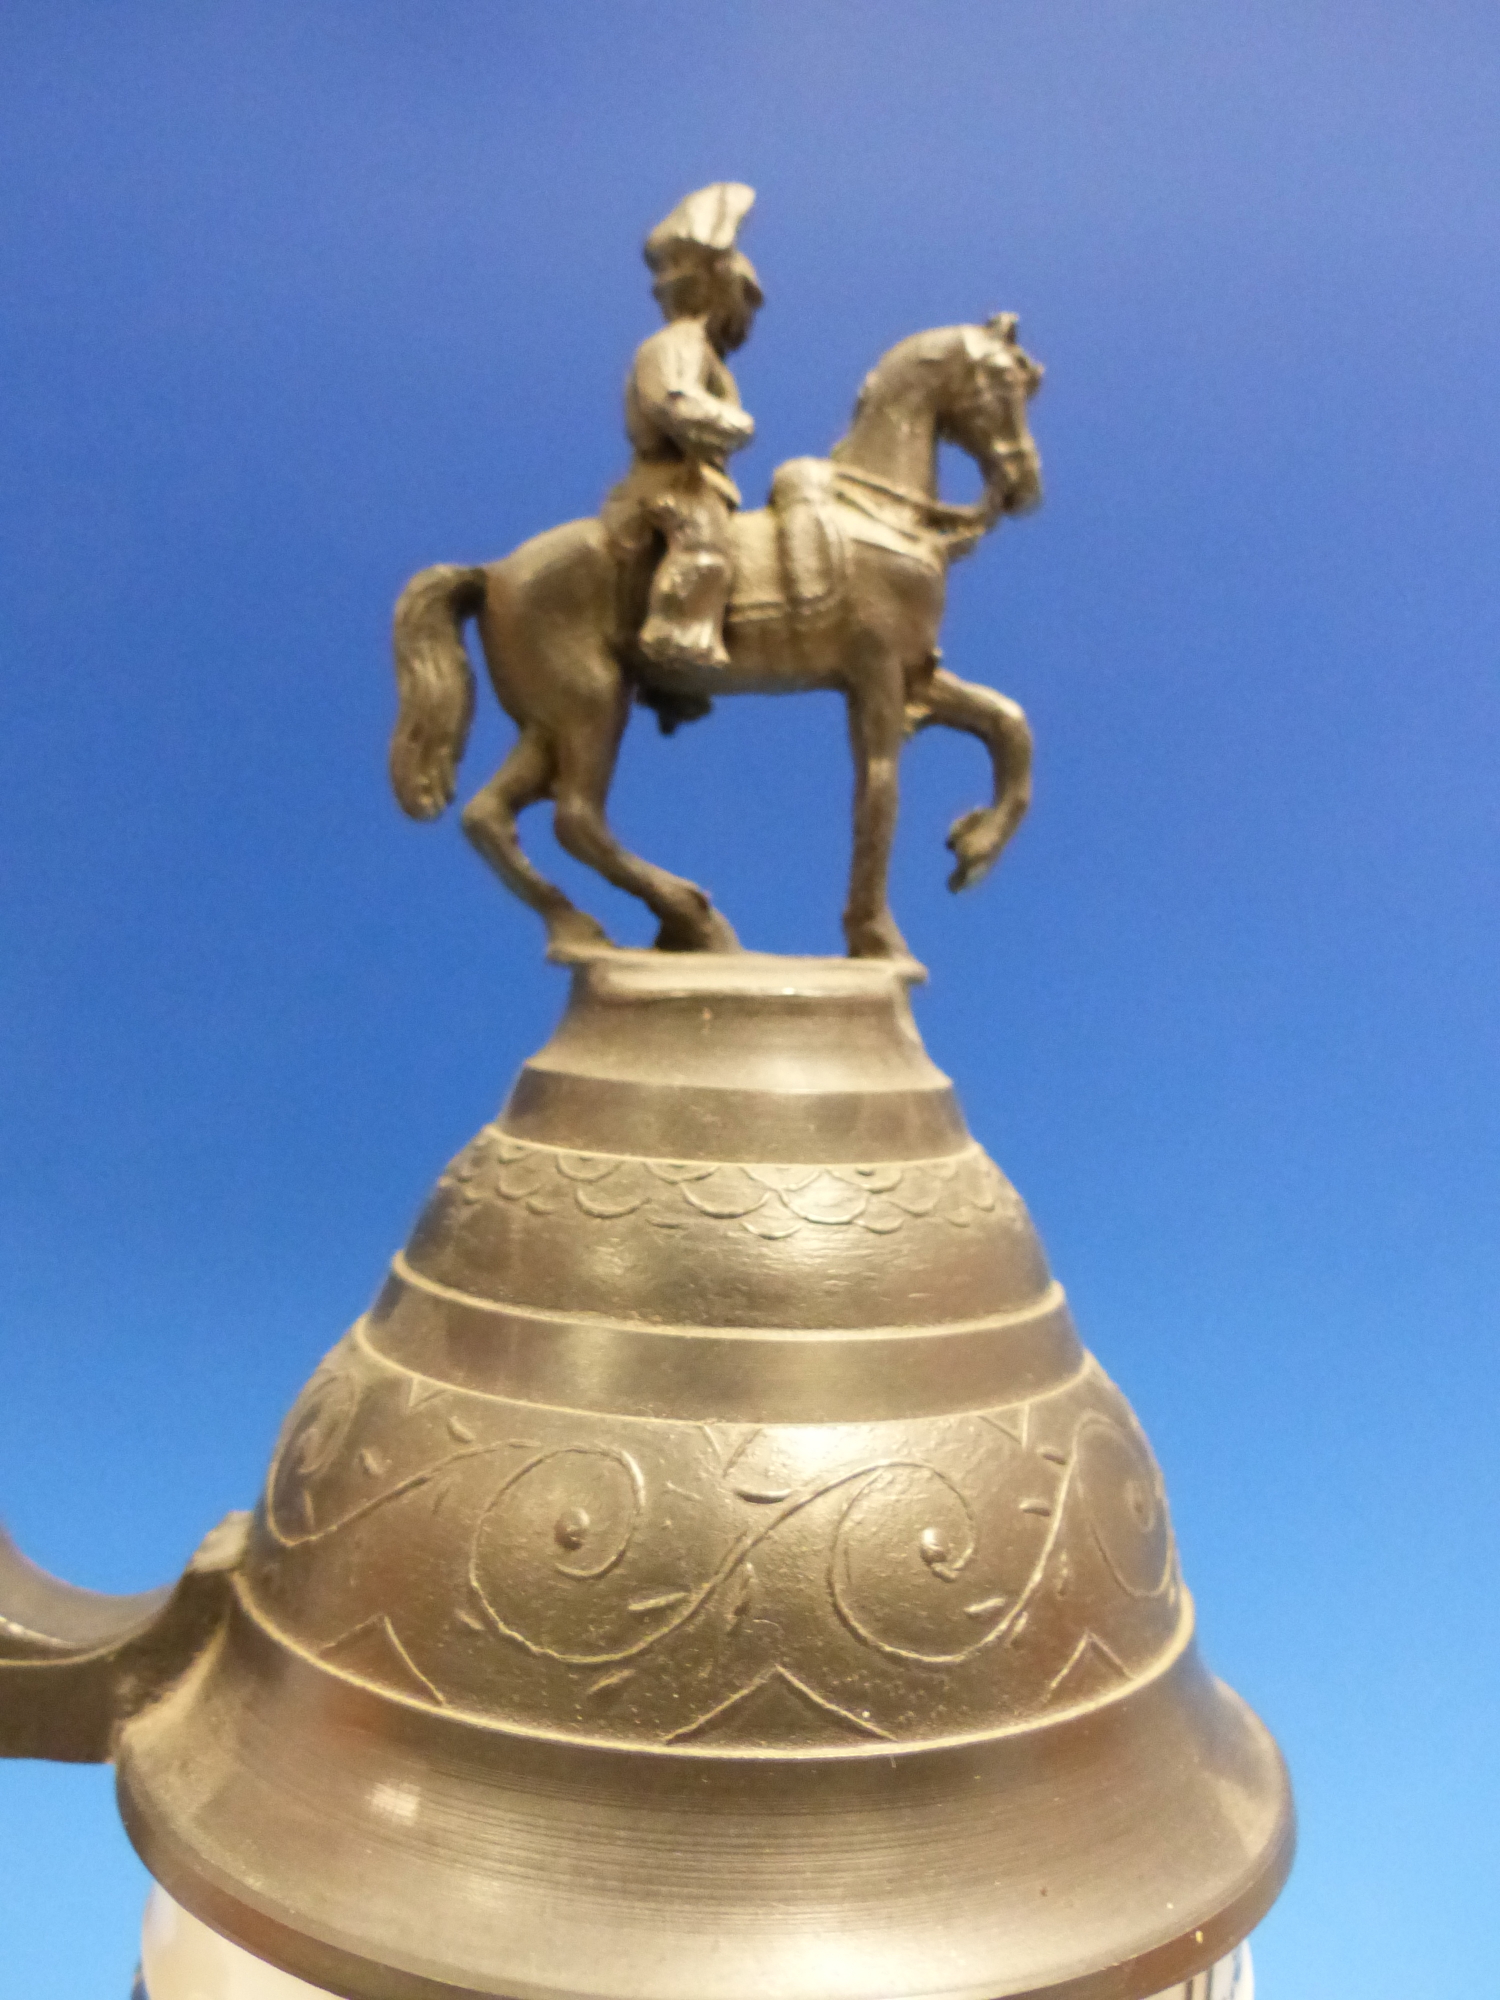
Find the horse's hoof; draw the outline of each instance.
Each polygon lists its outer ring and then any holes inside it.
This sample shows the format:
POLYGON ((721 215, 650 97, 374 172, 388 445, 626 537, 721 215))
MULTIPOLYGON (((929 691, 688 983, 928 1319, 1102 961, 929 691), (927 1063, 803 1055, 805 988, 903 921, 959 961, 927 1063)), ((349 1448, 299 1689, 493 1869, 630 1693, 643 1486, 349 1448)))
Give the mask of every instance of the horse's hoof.
POLYGON ((701 948, 715 952, 736 953, 743 949, 735 931, 726 918, 716 909, 710 908, 705 929, 706 941, 701 948))
POLYGON ((974 853, 962 854, 947 880, 947 887, 954 895, 974 886, 986 877, 999 859, 1001 848, 997 845, 974 853))
POLYGON ((711 905, 691 918, 673 916, 663 920, 654 943, 654 949, 675 952, 739 952, 742 948, 732 925, 711 905))
POLYGON ((602 926, 588 913, 574 909, 548 920, 548 959, 555 963, 566 963, 616 948, 602 926))
POLYGON ((977 808, 953 823, 945 842, 957 863, 948 878, 947 886, 951 892, 958 893, 980 881, 998 859, 1010 831, 998 822, 992 808, 977 808))
POLYGON ((911 951, 894 920, 888 916, 846 927, 848 955, 852 958, 912 959, 911 951))
POLYGON ((974 847, 983 837, 994 818, 994 807, 979 806, 962 815, 951 824, 944 843, 957 857, 974 847))

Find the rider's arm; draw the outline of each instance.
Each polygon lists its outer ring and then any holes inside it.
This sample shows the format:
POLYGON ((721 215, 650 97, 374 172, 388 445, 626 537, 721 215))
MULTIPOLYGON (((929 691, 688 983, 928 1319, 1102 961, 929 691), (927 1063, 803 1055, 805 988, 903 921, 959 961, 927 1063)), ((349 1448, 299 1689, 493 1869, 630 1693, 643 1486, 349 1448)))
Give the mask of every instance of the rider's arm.
POLYGON ((673 322, 646 342, 638 353, 635 370, 635 390, 643 411, 690 457, 719 460, 749 443, 754 434, 753 420, 740 408, 737 400, 712 392, 705 384, 706 375, 722 376, 701 324, 690 319, 673 322))

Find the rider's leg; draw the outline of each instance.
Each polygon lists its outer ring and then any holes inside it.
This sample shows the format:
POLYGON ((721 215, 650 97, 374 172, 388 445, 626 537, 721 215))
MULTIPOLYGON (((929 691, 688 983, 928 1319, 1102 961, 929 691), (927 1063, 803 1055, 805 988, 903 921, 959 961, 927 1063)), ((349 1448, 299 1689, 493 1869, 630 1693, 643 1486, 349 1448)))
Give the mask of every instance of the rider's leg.
POLYGON ((730 664, 723 637, 723 624, 732 578, 732 516, 724 498, 703 485, 664 497, 652 510, 652 518, 665 538, 666 547, 652 581, 646 619, 638 643, 648 659, 663 667, 722 669, 730 664))

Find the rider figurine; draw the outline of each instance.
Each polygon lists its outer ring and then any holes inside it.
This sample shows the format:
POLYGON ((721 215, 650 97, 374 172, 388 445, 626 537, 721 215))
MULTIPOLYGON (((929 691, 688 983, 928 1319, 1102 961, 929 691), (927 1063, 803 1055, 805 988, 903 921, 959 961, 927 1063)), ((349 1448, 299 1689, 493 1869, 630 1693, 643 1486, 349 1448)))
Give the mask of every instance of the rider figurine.
POLYGON ((667 324, 638 348, 626 390, 626 431, 635 454, 631 469, 606 499, 601 518, 611 544, 626 563, 640 564, 662 543, 638 642, 644 656, 662 667, 726 668, 723 622, 733 576, 732 514, 741 496, 724 468, 729 455, 749 444, 755 430, 723 358, 745 342, 763 297, 754 268, 735 246, 736 232, 755 199, 752 188, 721 182, 688 196, 648 237, 644 253, 667 324))

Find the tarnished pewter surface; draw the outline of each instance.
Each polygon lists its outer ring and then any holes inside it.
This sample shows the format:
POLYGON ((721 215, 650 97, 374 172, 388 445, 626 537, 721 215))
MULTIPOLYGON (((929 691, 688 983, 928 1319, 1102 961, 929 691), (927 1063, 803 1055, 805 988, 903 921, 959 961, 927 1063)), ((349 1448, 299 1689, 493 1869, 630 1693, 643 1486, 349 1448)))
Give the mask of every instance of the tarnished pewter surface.
POLYGON ((555 956, 608 944, 603 928, 539 871, 519 842, 519 815, 550 800, 559 844, 656 915, 659 947, 683 952, 735 950, 736 934, 702 888, 625 849, 607 818, 616 757, 635 702, 653 709, 666 734, 707 715, 717 695, 831 689, 846 699, 855 772, 852 852, 843 928, 851 956, 901 958, 907 951, 888 902, 902 744, 919 730, 940 725, 978 738, 991 763, 992 797, 951 824, 952 890, 978 882, 996 862, 1029 808, 1032 742, 1025 716, 1014 700, 948 671, 938 647, 949 567, 999 524, 1040 504, 1042 472, 1027 413, 1044 371, 1019 343, 1016 314, 921 332, 896 344, 864 378, 847 433, 824 458, 796 458, 777 469, 767 509, 743 513, 725 462, 754 435, 725 360, 747 337, 763 299, 757 274, 735 242, 753 191, 723 182, 689 196, 651 236, 646 248, 666 326, 640 346, 627 383, 626 426, 634 461, 597 518, 562 523, 489 565, 436 564, 411 579, 397 603, 393 636, 400 709, 389 756, 394 793, 408 815, 430 821, 451 804, 474 710, 474 679, 462 632, 474 620, 495 696, 520 733, 499 771, 463 808, 464 832, 502 882, 542 917, 555 956), (938 476, 941 444, 958 445, 979 467, 984 495, 975 505, 943 501, 938 476))
POLYGON ((1159 1472, 1127 1402, 1081 1345, 1020 1196, 967 1131, 952 1088, 923 1052, 906 990, 918 978, 886 901, 901 743, 931 723, 972 732, 989 751, 994 795, 951 827, 957 889, 995 862, 1029 803, 1030 731, 1013 701, 947 673, 936 648, 947 564, 1041 495, 1026 405, 1042 379, 1007 314, 906 339, 876 366, 831 457, 780 467, 767 512, 740 516, 725 462, 753 431, 724 360, 749 333, 761 286, 736 242, 752 191, 722 182, 679 203, 646 244, 665 327, 641 346, 626 395, 633 464, 596 522, 569 523, 486 568, 425 570, 397 605, 394 788, 416 818, 450 803, 474 699, 461 628, 477 618, 492 683, 520 738, 463 818, 478 851, 546 923, 552 957, 573 966, 569 1008, 494 1120, 448 1166, 376 1298, 293 1405, 259 1507, 211 1534, 173 1591, 114 1601, 45 1578, 0 1539, 0 1754, 115 1760, 123 1819, 151 1872, 183 1909, 279 1971, 352 2000, 1141 2000, 1192 1980, 1196 2000, 1271 1902, 1292 1860, 1292 1799, 1272 1738, 1199 1661, 1159 1472), (845 961, 746 954, 703 891, 621 848, 605 817, 614 760, 633 700, 675 729, 724 693, 836 688, 847 699, 856 783, 845 961), (621 953, 523 854, 516 815, 550 798, 561 845, 656 912, 658 950, 621 953), (948 505, 936 492, 940 443, 969 451, 984 477, 977 506, 948 505))
POLYGON ((1158 1468, 1124 1398, 1080 1345, 1021 1201, 970 1137, 915 1034, 906 989, 912 967, 741 957, 681 961, 645 953, 580 963, 567 1015, 500 1115, 445 1173, 377 1302, 324 1361, 288 1417, 216 1637, 117 1739, 122 1811, 148 1866, 183 1905, 273 1964, 362 2000, 606 1995, 639 2000, 911 2000, 912 1995, 1132 2000, 1205 1970, 1243 1938, 1275 1893, 1291 1856, 1291 1811, 1279 1755, 1257 1721, 1199 1665, 1158 1468), (883 1157, 851 1155, 846 1104, 880 1076, 892 1113, 883 1157), (648 1103, 658 1151, 613 1150, 614 1089, 648 1103), (741 1130, 782 1135, 781 1153, 745 1143, 741 1130))
POLYGON ((159 1697, 218 1632, 228 1606, 232 1574, 243 1556, 250 1516, 237 1511, 208 1533, 175 1588, 128 1596, 111 1596, 76 1588, 46 1574, 24 1559, 0 1528, 0 1755, 80 1762, 108 1761, 124 1722, 159 1697))
POLYGON ((331 1356, 293 1412, 240 1580, 244 1608, 273 1631, 347 1676, 469 1717, 590 1740, 749 1746, 939 1740, 1024 1721, 1129 1685, 1185 1644, 1190 1623, 1155 1465, 1124 1400, 1092 1363, 1047 1395, 971 1413, 883 1423, 758 1426, 562 1410, 448 1388, 377 1358, 357 1332, 331 1356), (396 1542, 412 1582, 392 1578, 379 1555, 396 1542))

